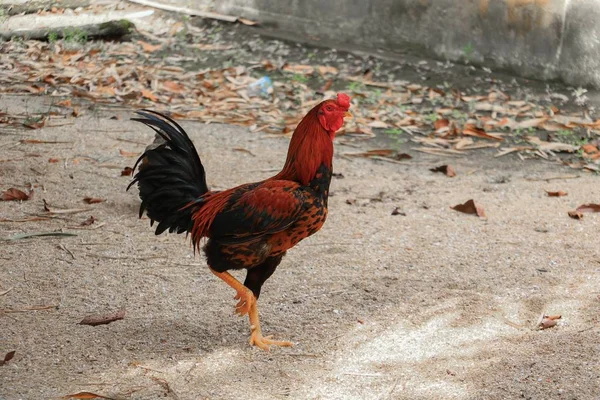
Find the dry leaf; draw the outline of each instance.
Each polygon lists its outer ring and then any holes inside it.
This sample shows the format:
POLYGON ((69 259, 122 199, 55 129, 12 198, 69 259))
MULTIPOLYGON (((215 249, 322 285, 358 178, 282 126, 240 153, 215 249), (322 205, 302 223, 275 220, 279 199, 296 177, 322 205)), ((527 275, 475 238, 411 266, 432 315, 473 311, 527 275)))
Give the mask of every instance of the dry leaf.
POLYGON ((333 83, 333 80, 331 79, 329 79, 319 90, 320 93, 324 93, 328 91, 331 87, 333 83))
POLYGON ((398 215, 405 216, 406 216, 406 213, 402 212, 399 207, 397 207, 392 211, 391 215, 394 216, 398 215))
POLYGON ((451 208, 457 211, 464 213, 476 215, 479 217, 486 217, 484 210, 480 207, 475 204, 474 200, 471 199, 466 202, 462 204, 457 205, 451 208))
POLYGON ((133 169, 130 167, 125 167, 121 172, 121 176, 131 176, 133 173, 133 169))
POLYGON ((580 148, 586 153, 593 153, 598 152, 598 148, 594 145, 589 143, 584 145, 580 148))
POLYGON ((97 219, 93 216, 90 216, 90 217, 79 225, 84 226, 89 226, 93 224, 97 219))
POLYGON ((0 366, 4 366, 6 364, 14 357, 15 353, 15 351, 9 351, 5 356, 3 360, 0 360, 0 366))
POLYGON ((539 321, 537 326, 539 330, 547 329, 553 327, 557 325, 557 320, 561 319, 562 315, 553 315, 549 316, 545 315, 542 315, 539 321))
POLYGON ((112 398, 104 396, 90 392, 81 392, 77 393, 63 396, 62 399, 105 399, 112 400, 112 398))
POLYGON ((153 45, 149 43, 142 41, 138 41, 137 43, 141 45, 144 51, 144 52, 151 53, 156 51, 162 48, 162 45, 153 45))
POLYGON ((561 191, 546 191, 548 197, 558 197, 567 196, 568 194, 567 192, 561 191))
POLYGON ((394 151, 389 149, 376 149, 374 150, 370 150, 366 152, 345 154, 345 155, 356 157, 361 157, 366 158, 375 156, 386 157, 393 155, 394 151))
POLYGON ((97 198, 86 197, 82 200, 86 203, 89 204, 95 204, 100 203, 105 201, 105 199, 97 198))
POLYGON ((158 99, 151 91, 146 89, 142 89, 141 92, 143 97, 150 100, 157 103, 158 99))
POLYGON ((578 211, 568 211, 569 218, 570 217, 574 219, 578 219, 578 220, 583 218, 583 213, 578 211))
POLYGON ((536 145, 538 149, 543 151, 564 152, 574 152, 578 150, 580 146, 576 146, 565 143, 559 142, 550 142, 544 141, 539 138, 535 136, 527 136, 526 139, 529 143, 536 145))
POLYGON ((139 152, 132 152, 126 151, 122 149, 119 150, 119 151, 121 155, 125 156, 126 157, 137 157, 139 154, 139 152))
POLYGON ((282 69, 289 72, 307 75, 311 75, 314 71, 313 67, 309 65, 293 64, 285 64, 282 69))
POLYGON ((504 140, 502 139, 504 138, 491 135, 485 132, 485 130, 476 126, 472 124, 465 124, 465 125, 462 132, 464 135, 473 136, 482 138, 495 140, 500 141, 504 140))
POLYGON ((541 118, 537 118, 525 120, 523 120, 517 123, 513 128, 514 129, 521 129, 536 128, 544 123, 549 119, 547 117, 543 117, 541 118))
POLYGON ((164 81, 162 84, 163 88, 171 92, 176 93, 183 93, 187 90, 186 89, 183 85, 177 82, 170 80, 168 81, 164 81))
POLYGON ((543 318, 541 322, 538 324, 538 328, 541 330, 547 329, 553 327, 557 325, 557 321, 553 319, 545 318, 543 318))
POLYGON ((29 194, 15 188, 10 188, 0 194, 0 201, 23 201, 28 200, 32 197, 33 191, 30 191, 29 194))
POLYGON ((389 128, 389 125, 383 121, 375 120, 370 122, 366 125, 372 128, 377 128, 384 129, 389 128))
POLYGON ((123 319, 125 315, 125 310, 120 310, 114 313, 101 315, 94 315, 85 317, 79 324, 82 325, 87 325, 94 326, 108 324, 115 321, 123 319))
POLYGON ((392 158, 396 160, 401 160, 410 159, 414 158, 412 156, 406 153, 399 153, 392 157, 392 158))
POLYGON ((70 107, 72 106, 72 101, 71 99, 67 99, 56 103, 57 106, 70 107))
POLYGON ((46 117, 45 117, 38 121, 24 122, 23 125, 24 126, 31 129, 39 129, 44 127, 47 119, 46 117))
POLYGON ((580 206, 576 208, 576 211, 581 212, 600 212, 600 204, 595 204, 591 203, 589 204, 585 204, 580 206))
POLYGON ((430 171, 443 173, 449 177, 453 177, 457 175, 453 167, 449 165, 442 165, 437 167, 430 169, 430 171))
POLYGON ((237 18, 239 19, 236 20, 245 25, 252 26, 254 26, 258 24, 256 23, 258 22, 247 19, 239 17, 237 18))
POLYGON ((434 127, 435 131, 439 131, 441 129, 449 126, 450 125, 450 121, 449 120, 444 118, 445 119, 437 119, 434 123, 434 127))
POLYGON ((330 74, 334 74, 334 75, 339 73, 339 70, 336 68, 332 66, 318 66, 317 68, 320 75, 325 76, 323 75, 330 74))

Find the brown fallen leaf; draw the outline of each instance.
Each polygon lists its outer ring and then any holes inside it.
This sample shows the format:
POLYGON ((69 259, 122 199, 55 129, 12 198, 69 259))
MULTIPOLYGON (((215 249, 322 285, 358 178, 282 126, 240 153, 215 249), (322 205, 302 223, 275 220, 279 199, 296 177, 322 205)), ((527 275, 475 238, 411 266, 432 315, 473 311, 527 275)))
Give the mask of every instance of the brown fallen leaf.
POLYGON ((375 156, 386 157, 392 156, 394 152, 393 150, 389 149, 373 149, 375 150, 371 150, 364 152, 347 154, 348 156, 357 157, 367 158, 375 156))
POLYGON ((48 162, 51 163, 57 163, 61 160, 58 158, 49 158, 48 162))
POLYGON ((255 21, 244 18, 239 17, 238 16, 237 21, 245 25, 249 26, 253 26, 257 25, 257 22, 255 21))
POLYGON ((144 52, 151 53, 156 51, 162 48, 162 45, 153 45, 151 44, 140 40, 139 42, 137 43, 141 45, 144 51, 144 52))
POLYGON ((285 64, 282 69, 285 71, 295 73, 307 75, 309 75, 313 74, 314 70, 313 66, 308 65, 294 64, 285 64))
POLYGON ((547 329, 553 327, 557 325, 557 321, 555 320, 550 319, 546 318, 543 318, 541 322, 538 325, 538 329, 542 330, 547 329))
POLYGON ((560 197, 567 196, 568 194, 567 192, 561 191, 548 191, 546 190, 548 197, 560 197))
POLYGON ((92 225, 97 219, 93 216, 91 216, 79 225, 83 226, 87 226, 92 225))
POLYGON ((183 85, 177 82, 170 80, 166 81, 165 80, 162 84, 163 88, 171 92, 181 94, 179 93, 183 93, 187 90, 186 89, 183 85))
POLYGON ((121 176, 131 176, 133 173, 133 169, 130 167, 125 167, 121 172, 121 176))
POLYGON ((33 194, 33 190, 28 193, 26 193, 18 189, 14 188, 10 188, 0 194, 0 201, 23 201, 28 200, 31 198, 33 194))
POLYGON ((122 149, 119 150, 119 151, 122 156, 129 157, 137 157, 139 154, 139 152, 132 152, 126 151, 122 149))
POLYGON ((72 105, 72 100, 70 99, 66 99, 61 101, 60 101, 55 104, 58 106, 67 107, 71 107, 72 105))
POLYGON ((584 145, 580 148, 586 153, 593 153, 598 152, 598 148, 594 145, 589 143, 584 145))
POLYGON ((410 155, 406 153, 399 153, 395 155, 392 158, 396 160, 406 160, 414 158, 410 155))
POLYGON ((104 399, 113 400, 112 398, 97 394, 90 392, 78 392, 80 393, 71 394, 63 396, 62 399, 95 399, 99 398, 100 399, 104 399))
POLYGON ((125 315, 125 310, 120 310, 116 312, 108 314, 100 315, 93 315, 85 317, 79 324, 84 325, 94 326, 108 324, 115 321, 123 319, 125 315))
POLYGON ((391 215, 394 216, 398 215, 405 216, 406 216, 406 213, 401 211, 399 207, 397 207, 392 211, 391 215))
POLYGON ((480 207, 476 205, 473 199, 471 199, 464 203, 451 207, 453 209, 460 212, 470 214, 476 215, 479 217, 486 217, 484 210, 480 207))
POLYGON ((331 87, 333 83, 333 81, 334 80, 330 79, 326 81, 326 82, 319 90, 320 93, 323 93, 329 90, 330 90, 331 87))
POLYGON ((44 127, 47 120, 47 119, 45 116, 43 119, 37 120, 24 122, 23 125, 24 126, 31 129, 39 129, 44 127))
POLYGON ((589 204, 585 204, 580 206, 576 208, 576 211, 581 212, 600 212, 600 204, 595 204, 591 203, 589 204))
POLYGON ((5 365, 14 357, 15 353, 15 351, 10 351, 5 355, 3 360, 0 360, 0 366, 4 366, 5 365))
POLYGON ((441 129, 449 126, 450 125, 450 121, 449 120, 444 118, 445 119, 437 119, 434 123, 434 127, 435 131, 439 131, 441 129))
POLYGON ((143 97, 153 102, 157 102, 158 100, 158 99, 151 91, 146 89, 141 89, 142 97, 143 97))
POLYGON ((478 127, 473 124, 466 124, 463 129, 462 133, 465 135, 495 140, 500 141, 504 140, 503 139, 502 137, 494 136, 487 133, 486 133, 484 129, 478 127))
POLYGON ((332 66, 318 66, 317 68, 318 70, 320 75, 324 76, 327 74, 333 74, 335 75, 339 73, 339 70, 336 68, 332 66))
POLYGON ((100 203, 105 201, 105 199, 88 197, 86 197, 82 200, 86 203, 89 204, 95 204, 100 203))
POLYGON ((554 315, 548 316, 543 314, 537 326, 539 330, 543 330, 546 329, 553 327, 557 325, 557 320, 561 319, 562 315, 554 315))
POLYGON ((578 211, 568 211, 569 218, 570 217, 574 219, 578 219, 578 220, 583 218, 583 213, 578 211))
POLYGON ((238 152, 242 152, 250 155, 254 157, 257 156, 249 150, 244 148, 234 148, 231 150, 238 152))
POLYGON ((452 177, 456 176, 456 173, 453 167, 449 165, 443 165, 430 169, 430 171, 444 173, 447 177, 452 177))

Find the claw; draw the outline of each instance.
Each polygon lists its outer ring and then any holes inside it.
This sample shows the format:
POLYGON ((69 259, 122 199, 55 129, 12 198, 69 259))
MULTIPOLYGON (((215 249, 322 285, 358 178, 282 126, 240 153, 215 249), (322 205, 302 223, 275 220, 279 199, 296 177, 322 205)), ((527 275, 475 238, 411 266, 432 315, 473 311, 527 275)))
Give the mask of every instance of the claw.
POLYGON ((245 291, 238 291, 236 297, 235 295, 234 300, 239 300, 235 307, 235 313, 241 316, 248 314, 253 304, 255 303, 256 299, 254 295, 249 289, 245 291))
POLYGON ((267 336, 263 337, 259 329, 253 329, 251 335, 249 342, 252 345, 254 345, 262 349, 262 350, 269 351, 271 345, 279 346, 284 347, 289 347, 293 346, 293 343, 288 341, 282 341, 272 340, 272 335, 267 336))

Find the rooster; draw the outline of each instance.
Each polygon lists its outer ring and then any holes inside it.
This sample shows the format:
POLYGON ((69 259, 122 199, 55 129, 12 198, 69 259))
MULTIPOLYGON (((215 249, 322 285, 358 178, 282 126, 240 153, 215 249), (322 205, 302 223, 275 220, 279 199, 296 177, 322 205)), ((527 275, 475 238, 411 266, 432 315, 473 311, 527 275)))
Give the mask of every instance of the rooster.
POLYGON ((317 232, 323 225, 327 216, 327 201, 332 172, 333 142, 336 132, 343 125, 344 117, 349 117, 350 97, 340 92, 335 99, 323 101, 308 112, 293 133, 283 169, 273 177, 259 182, 245 184, 223 191, 209 191, 204 168, 192 142, 184 130, 172 119, 156 112, 145 110, 137 112, 141 117, 132 119, 143 123, 155 131, 159 140, 145 151, 137 161, 134 170, 139 166, 138 171, 127 189, 137 183, 141 200, 139 216, 146 212, 152 224, 158 222, 155 233, 159 235, 165 231, 190 234, 194 249, 199 251, 203 237, 208 239, 203 247, 210 271, 235 290, 237 303, 234 310, 241 316, 248 315, 250 324, 250 344, 267 351, 271 345, 292 346, 292 342, 275 340, 262 335, 257 305, 263 283, 273 274, 287 251, 303 239, 317 232), (243 284, 227 271, 246 269, 247 274, 243 284))

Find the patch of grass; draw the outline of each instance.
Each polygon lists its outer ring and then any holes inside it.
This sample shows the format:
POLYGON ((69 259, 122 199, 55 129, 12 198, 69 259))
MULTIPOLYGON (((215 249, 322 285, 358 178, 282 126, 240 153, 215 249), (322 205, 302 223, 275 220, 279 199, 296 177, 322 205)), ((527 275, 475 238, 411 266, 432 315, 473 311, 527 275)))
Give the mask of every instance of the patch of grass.
POLYGON ((47 37, 48 42, 51 44, 55 44, 58 40, 59 38, 57 33, 55 32, 50 32, 47 37))
POLYGON ((361 92, 364 88, 365 86, 361 82, 353 81, 351 82, 349 82, 346 88, 347 88, 347 90, 353 93, 361 92))
POLYGON ((76 28, 68 28, 63 31, 63 38, 66 43, 77 44, 85 44, 88 40, 88 34, 86 31, 76 28))
POLYGON ((0 8, 0 22, 5 22, 8 17, 7 16, 4 8, 0 8))
POLYGON ((454 109, 451 114, 453 119, 460 123, 465 123, 468 118, 468 114, 465 113, 457 109, 454 109))
POLYGON ((394 150, 399 150, 400 146, 400 145, 404 144, 408 142, 407 138, 402 136, 405 132, 400 129, 396 128, 391 128, 383 131, 384 134, 388 135, 393 142, 395 142, 393 146, 394 150))
POLYGON ((470 41, 469 43, 462 47, 463 56, 467 61, 471 60, 475 50, 473 45, 470 41))
POLYGON ((300 83, 306 83, 310 80, 309 79, 306 75, 295 73, 294 73, 291 78, 292 81, 300 83))
POLYGON ((423 120, 431 123, 432 125, 438 118, 438 114, 434 112, 424 115, 423 116, 423 120))
POLYGON ((377 104, 381 98, 382 92, 380 89, 376 89, 376 90, 369 92, 365 100, 366 103, 371 104, 377 104))
POLYGON ((402 134, 404 132, 400 129, 396 128, 393 128, 384 130, 384 131, 385 134, 393 136, 402 134))
POLYGON ((560 137, 565 138, 569 138, 573 136, 574 134, 575 133, 571 130, 564 129, 557 131, 555 134, 560 137))

